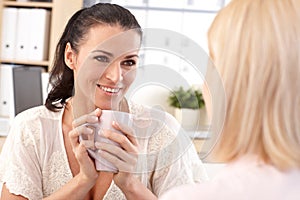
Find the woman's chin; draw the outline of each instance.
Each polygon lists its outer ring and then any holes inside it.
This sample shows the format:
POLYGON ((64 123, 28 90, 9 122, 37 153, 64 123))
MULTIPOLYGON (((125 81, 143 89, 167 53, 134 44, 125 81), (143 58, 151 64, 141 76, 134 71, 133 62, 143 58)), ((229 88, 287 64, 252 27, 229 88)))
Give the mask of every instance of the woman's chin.
POLYGON ((96 107, 101 109, 102 110, 118 110, 118 106, 115 106, 115 107, 111 105, 96 105, 96 107))

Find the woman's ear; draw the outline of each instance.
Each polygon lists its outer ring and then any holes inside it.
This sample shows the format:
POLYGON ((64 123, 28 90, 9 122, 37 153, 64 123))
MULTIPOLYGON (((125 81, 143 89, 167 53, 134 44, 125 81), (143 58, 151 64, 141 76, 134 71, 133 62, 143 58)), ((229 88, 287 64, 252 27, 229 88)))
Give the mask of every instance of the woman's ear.
POLYGON ((76 59, 76 55, 74 51, 73 51, 70 43, 68 42, 66 45, 64 55, 64 59, 66 64, 70 69, 74 70, 76 67, 75 63, 76 59))

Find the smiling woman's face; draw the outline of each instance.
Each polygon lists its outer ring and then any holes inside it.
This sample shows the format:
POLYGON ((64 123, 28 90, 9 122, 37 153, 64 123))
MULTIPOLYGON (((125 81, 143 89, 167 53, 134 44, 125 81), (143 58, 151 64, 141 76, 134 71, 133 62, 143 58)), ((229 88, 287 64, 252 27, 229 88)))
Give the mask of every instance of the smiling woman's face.
MULTIPOLYGON (((72 57, 71 64, 67 65, 74 71, 75 89, 75 94, 74 99, 80 100, 82 106, 86 107, 89 103, 87 113, 96 107, 107 110, 109 109, 118 110, 120 102, 123 98, 129 87, 135 79, 137 63, 138 63, 138 52, 140 45, 140 35, 134 30, 124 31, 120 26, 107 26, 99 25, 91 29, 86 37, 85 43, 81 45, 78 54, 72 53, 73 57, 66 53, 66 60, 70 61, 72 57)), ((68 52, 68 46, 65 51, 68 52)))

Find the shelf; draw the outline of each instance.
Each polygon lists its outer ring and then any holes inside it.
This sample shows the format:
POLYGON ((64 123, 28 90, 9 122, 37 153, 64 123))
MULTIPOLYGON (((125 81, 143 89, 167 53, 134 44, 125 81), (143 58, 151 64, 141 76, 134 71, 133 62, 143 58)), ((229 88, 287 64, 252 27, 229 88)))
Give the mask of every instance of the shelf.
POLYGON ((49 61, 36 61, 20 60, 1 60, 1 63, 12 64, 28 65, 41 66, 47 66, 45 67, 49 66, 49 61))
MULTIPOLYGON (((5 7, 22 8, 41 8, 50 11, 50 21, 49 28, 50 26, 49 35, 49 45, 48 49, 49 51, 47 56, 46 54, 47 61, 42 61, 22 60, 8 59, 0 60, 0 65, 1 63, 14 64, 28 65, 37 66, 43 66, 47 71, 51 71, 51 64, 55 54, 55 49, 58 41, 67 22, 70 18, 77 10, 81 9, 83 4, 83 0, 54 0, 45 2, 37 1, 27 1, 23 2, 15 0, 0 0, 0 30, 2 27, 2 12, 5 7)), ((0 39, 1 41, 1 36, 0 39)))
POLYGON ((30 7, 47 8, 52 9, 53 5, 53 3, 51 2, 25 2, 9 1, 3 1, 3 6, 7 6, 22 7, 30 7))
POLYGON ((216 13, 218 12, 220 8, 212 9, 199 9, 183 8, 175 8, 159 7, 154 7, 144 6, 146 7, 138 6, 130 6, 132 5, 125 6, 127 5, 123 6, 126 7, 128 9, 133 9, 144 10, 149 11, 147 10, 164 11, 168 11, 181 12, 185 12, 202 13, 216 13))
POLYGON ((212 136, 211 135, 209 131, 204 131, 198 130, 196 131, 186 131, 187 135, 192 139, 208 139, 212 136))

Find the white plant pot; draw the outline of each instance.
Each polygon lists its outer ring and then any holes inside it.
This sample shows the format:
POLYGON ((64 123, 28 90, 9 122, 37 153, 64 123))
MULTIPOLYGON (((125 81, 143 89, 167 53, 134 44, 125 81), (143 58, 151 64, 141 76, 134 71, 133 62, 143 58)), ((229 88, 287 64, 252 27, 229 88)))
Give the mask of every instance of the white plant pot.
POLYGON ((189 130, 193 130, 197 129, 199 119, 200 115, 199 109, 190 109, 182 108, 184 109, 175 108, 175 112, 174 115, 175 117, 184 129, 189 130))
POLYGON ((205 108, 201 109, 188 109, 184 108, 180 109, 179 108, 175 108, 174 115, 175 117, 184 129, 189 130, 197 130, 204 126, 206 126, 208 125, 208 121, 206 112, 205 108))
POLYGON ((204 108, 201 108, 200 111, 200 122, 199 120, 200 126, 208 126, 210 123, 208 119, 208 115, 207 114, 205 106, 204 108))

